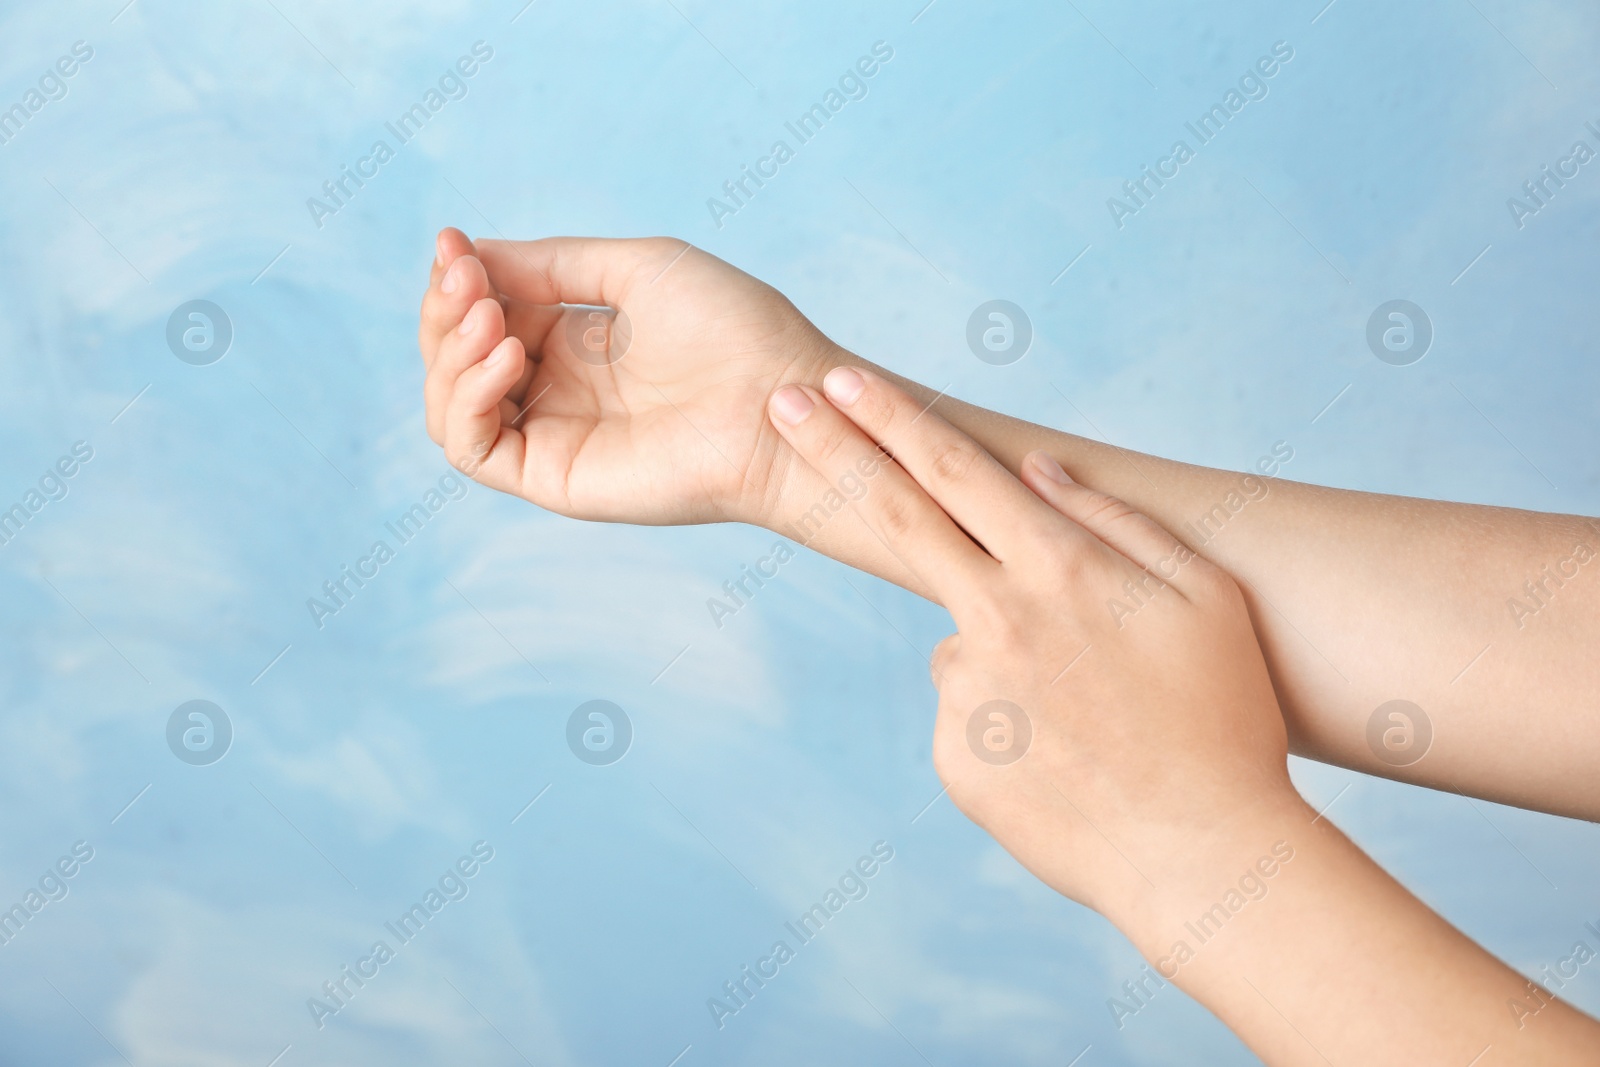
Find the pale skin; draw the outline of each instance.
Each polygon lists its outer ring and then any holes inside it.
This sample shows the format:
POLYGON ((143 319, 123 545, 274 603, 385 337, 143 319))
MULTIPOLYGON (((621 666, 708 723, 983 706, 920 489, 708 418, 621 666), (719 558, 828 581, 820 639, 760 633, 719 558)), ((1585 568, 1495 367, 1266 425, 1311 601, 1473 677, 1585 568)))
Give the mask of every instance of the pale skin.
MULTIPOLYGON (((784 443, 762 414, 765 399, 783 383, 817 384, 837 364, 876 369, 973 438, 1014 474, 1029 451, 1048 450, 1079 482, 1118 496, 1178 536, 1241 489, 1241 475, 1135 453, 974 407, 886 372, 831 342, 772 287, 681 241, 572 239, 472 244, 456 229, 442 232, 418 335, 427 373, 428 431, 458 467, 486 447, 480 481, 568 516, 638 523, 748 522, 796 537, 795 526, 830 487, 784 443), (555 302, 621 306, 635 335, 625 358, 598 368, 573 358, 555 302), (469 310, 485 322, 482 333, 462 337, 457 329, 469 310), (483 358, 501 345, 509 363, 488 369, 483 358), (448 266, 461 273, 453 293, 441 290, 448 266), (506 424, 532 398, 539 398, 514 427, 506 424)), ((1600 529, 1592 519, 1335 490, 1277 479, 1207 541, 1189 546, 1233 576, 1243 590, 1296 754, 1360 771, 1552 813, 1600 821, 1600 795, 1591 773, 1600 753, 1600 558, 1578 565, 1574 546, 1600 551, 1600 529), (1405 768, 1384 763, 1367 745, 1367 720, 1393 698, 1412 701, 1431 718, 1434 740, 1425 757, 1405 768)), ((937 600, 934 592, 850 512, 831 521, 806 542, 812 548, 937 600)))
POLYGON ((1556 1001, 1520 1019, 1506 1005, 1527 995, 1526 982, 1419 902, 1302 800, 1288 779, 1286 730, 1240 589, 1231 578, 1125 502, 1075 483, 1045 451, 1024 458, 1020 482, 971 440, 880 376, 841 366, 825 376, 825 398, 805 385, 782 387, 769 404, 773 423, 802 458, 834 484, 887 450, 893 455, 855 506, 862 518, 948 607, 959 631, 936 649, 931 669, 940 694, 933 748, 935 766, 954 803, 1048 885, 1110 917, 1159 971, 1213 1011, 1269 1064, 1572 1064, 1600 1057, 1600 1024, 1556 1001), (993 765, 978 755, 991 747, 970 734, 969 721, 1012 726, 984 711, 1004 699, 1001 715, 1032 719, 1032 743, 1015 763, 993 765), (1124 582, 1150 572, 1173 574, 1135 626, 1117 626, 1101 605, 1124 582))
POLYGON ((1109 915, 1156 965, 1225 1020, 1271 1064, 1466 1062, 1569 1062, 1600 1049, 1595 1023, 1559 1002, 1531 999, 1523 981, 1410 896, 1294 794, 1285 767, 1286 752, 1477 796, 1590 819, 1600 817, 1600 795, 1588 772, 1600 754, 1600 665, 1586 653, 1600 636, 1600 584, 1573 553, 1600 540, 1590 520, 1332 490, 1276 480, 1201 541, 1190 524, 1241 492, 1240 475, 1138 455, 968 406, 888 374, 827 340, 775 289, 674 240, 481 242, 442 232, 421 322, 429 432, 456 465, 484 483, 572 517, 642 523, 749 521, 795 536, 793 525, 835 484, 837 457, 882 443, 894 454, 861 500, 807 538, 808 545, 945 604, 961 630, 932 663, 942 700, 934 757, 955 801, 1049 885, 1109 915), (963 752, 966 713, 997 696, 1029 709, 1038 746, 1016 765, 994 768, 963 752), (1411 767, 1390 767, 1367 746, 1367 722, 1376 706, 1399 696, 1423 707, 1434 725, 1433 747, 1411 767), (558 303, 620 307, 633 329, 625 357, 608 367, 575 356, 558 303), (1267 888, 1189 959, 1173 958, 1185 922, 1204 914, 1279 844, 1294 856, 1249 883, 1267 888), (861 372, 862 394, 840 410, 816 392, 834 368, 861 372), (767 414, 798 388, 813 405, 796 423, 767 414), (1508 608, 1528 580, 1543 582, 1535 611, 1508 608), (1506 1004, 1516 997, 1542 1008, 1520 1028, 1506 1004), (1130 618, 1107 608, 1118 598, 1139 608, 1130 618), (1018 633, 1008 616, 1034 620, 1018 633))

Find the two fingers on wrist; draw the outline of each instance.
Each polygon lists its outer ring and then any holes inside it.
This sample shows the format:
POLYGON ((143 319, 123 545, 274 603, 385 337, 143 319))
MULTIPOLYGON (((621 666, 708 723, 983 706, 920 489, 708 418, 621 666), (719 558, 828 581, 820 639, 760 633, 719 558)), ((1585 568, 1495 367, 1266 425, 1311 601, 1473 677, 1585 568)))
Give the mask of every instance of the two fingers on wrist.
POLYGON ((930 408, 875 374, 849 367, 836 367, 825 376, 822 395, 806 386, 788 386, 774 394, 768 407, 775 426, 797 452, 830 483, 830 491, 850 501, 868 529, 959 618, 962 606, 989 595, 1001 561, 1021 558, 1039 535, 1036 524, 1050 510, 971 439, 934 414, 930 408))
POLYGON ((774 394, 768 404, 773 423, 790 444, 854 506, 882 543, 954 608, 945 593, 959 595, 959 583, 985 582, 985 562, 1027 564, 1045 557, 1115 551, 1146 570, 1163 563, 1172 574, 1188 552, 1170 533, 1120 500, 1075 483, 1047 453, 1033 452, 1024 460, 1021 483, 971 439, 898 388, 869 372, 843 367, 832 369, 823 382, 826 399, 806 386, 788 386, 774 394), (846 482, 855 465, 884 451, 893 456, 882 475, 859 487, 846 482))
POLYGON ((776 391, 769 400, 769 415, 776 429, 829 486, 810 507, 803 509, 796 525, 804 540, 815 533, 848 501, 872 534, 954 612, 956 596, 979 592, 997 565, 915 481, 897 457, 904 458, 905 446, 882 435, 869 436, 843 412, 866 396, 870 379, 857 370, 841 367, 830 371, 823 383, 833 402, 808 385, 788 385, 776 391))

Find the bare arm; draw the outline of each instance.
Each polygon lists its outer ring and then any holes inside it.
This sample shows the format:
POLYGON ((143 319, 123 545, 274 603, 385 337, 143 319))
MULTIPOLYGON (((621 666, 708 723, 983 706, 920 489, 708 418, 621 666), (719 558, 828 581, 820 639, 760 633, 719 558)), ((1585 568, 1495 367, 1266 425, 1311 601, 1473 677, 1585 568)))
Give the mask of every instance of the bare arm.
POLYGON ((894 455, 852 508, 948 606, 959 631, 936 649, 933 674, 940 698, 933 739, 934 761, 951 801, 1047 884, 1108 916, 1134 941, 1151 965, 1138 979, 1145 995, 1173 981, 1206 1005, 1268 1063, 1285 1067, 1343 1064, 1576 1064, 1600 1056, 1600 1025, 1517 976, 1403 889, 1296 794, 1287 776, 1287 731, 1236 583, 1125 503, 1072 481, 1038 452, 1027 458, 1018 481, 947 424, 880 379, 841 369, 828 376, 824 397, 790 385, 773 396, 772 418, 799 453, 832 483, 875 468, 880 443, 894 455), (1101 611, 1103 599, 1154 571, 1167 579, 1138 620, 1120 626, 1101 611))
POLYGON ((1273 1065, 1384 1064, 1577 1064, 1600 1056, 1600 1025, 1491 956, 1394 880, 1328 821, 1294 800, 1276 811, 1263 807, 1170 866, 1150 872, 1161 888, 1147 906, 1111 916, 1140 948, 1153 971, 1178 985, 1222 1019, 1266 1062, 1273 1065))
MULTIPOLYGON (((1600 793, 1591 770, 1600 760, 1600 598, 1600 529, 1589 519, 1341 491, 1200 467, 1128 452, 977 408, 889 375, 1015 471, 1029 450, 1045 449, 1081 482, 1127 501, 1240 582, 1297 753, 1358 770, 1565 815, 1600 820, 1600 793), (1379 708, 1396 699, 1416 706, 1383 712, 1369 743, 1369 726, 1379 708)), ((521 243, 486 241, 477 249, 457 230, 441 234, 418 337, 427 364, 428 430, 478 480, 557 511, 588 519, 662 523, 736 521, 758 523, 931 598, 935 595, 846 507, 820 506, 831 488, 766 424, 764 401, 786 381, 817 385, 831 366, 867 363, 833 344, 774 289, 681 241, 557 238, 521 243), (573 352, 573 311, 563 318, 558 303, 621 307, 633 324, 627 355, 573 352)), ((1105 610, 1132 626, 1149 591, 1136 588, 1105 610)))
MULTIPOLYGON (((1244 592, 1297 754, 1361 771, 1558 814, 1600 821, 1600 796, 1591 771, 1600 761, 1600 528, 1592 519, 1338 490, 1190 465, 1121 449, 1012 418, 946 397, 839 350, 804 379, 815 386, 831 364, 858 364, 885 374, 985 447, 1014 473, 1031 449, 1048 451, 1080 482, 1125 500, 1237 579, 1244 592), (1402 706, 1385 713, 1370 745, 1368 720, 1393 699, 1420 707, 1424 720, 1402 706)), ((766 526, 926 596, 904 564, 847 510, 809 539, 804 516, 816 501, 816 484, 785 487, 766 526)), ((1143 593, 1106 608, 1131 624, 1143 593)))

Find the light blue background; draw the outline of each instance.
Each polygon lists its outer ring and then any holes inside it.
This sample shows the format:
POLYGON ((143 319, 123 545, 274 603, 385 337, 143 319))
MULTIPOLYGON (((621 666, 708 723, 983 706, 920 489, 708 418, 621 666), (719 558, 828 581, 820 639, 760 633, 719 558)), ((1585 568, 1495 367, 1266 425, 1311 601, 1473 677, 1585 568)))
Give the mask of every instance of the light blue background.
MULTIPOLYGON (((0 506, 10 506, 79 438, 95 457, 0 555, 0 905, 8 906, 79 838, 96 856, 0 955, 0 1062, 145 1065, 616 1064, 698 1064, 1067 1064, 1235 1063, 1253 1061, 1224 1028, 1170 987, 1118 1032, 1105 1003, 1141 961, 1110 925, 1037 884, 942 799, 928 758, 933 697, 922 656, 951 626, 940 610, 808 553, 718 632, 704 602, 775 540, 747 527, 656 529, 579 524, 474 486, 319 632, 304 603, 448 469, 423 432, 415 323, 434 231, 681 235, 777 285, 838 341, 937 388, 1036 421, 1186 460, 1243 468, 1281 439, 1296 449, 1286 477, 1387 492, 1590 513, 1600 510, 1595 339, 1600 162, 1518 232, 1504 200, 1600 120, 1599 12, 1577 0, 1458 0, 1173 4, 891 4, 533 3, 185 2, 7 4, 0 106, 9 106, 80 38, 95 56, 0 152, 0 506), (479 838, 497 850, 463 901, 450 905, 319 1033, 304 1003, 479 838), (896 855, 827 930, 718 1033, 704 1003, 879 839, 896 855), (1280 39, 1296 56, 1253 103, 1120 233, 1104 203, 1280 39), (896 51, 869 88, 720 231, 704 203, 880 39, 896 51), (495 58, 344 210, 316 229, 304 204, 480 38, 495 58), (1362 339, 1371 309, 1397 296, 1421 303, 1438 330, 1432 352, 1411 368, 1380 364, 1362 339), (179 363, 162 337, 170 311, 192 297, 222 304, 237 331, 227 358, 207 368, 179 363), (590 768, 565 748, 567 713, 595 696, 627 708, 637 737, 620 764, 590 768), (1038 336, 1020 364, 991 368, 965 349, 966 316, 991 297, 1023 305, 1038 336), (237 734, 220 764, 190 768, 165 748, 166 716, 195 697, 223 705, 237 734)), ((1529 973, 1566 954, 1600 912, 1597 829, 1296 762, 1298 781, 1345 829, 1448 918, 1529 973)), ((1562 992, 1600 1010, 1600 980, 1588 972, 1562 992)))

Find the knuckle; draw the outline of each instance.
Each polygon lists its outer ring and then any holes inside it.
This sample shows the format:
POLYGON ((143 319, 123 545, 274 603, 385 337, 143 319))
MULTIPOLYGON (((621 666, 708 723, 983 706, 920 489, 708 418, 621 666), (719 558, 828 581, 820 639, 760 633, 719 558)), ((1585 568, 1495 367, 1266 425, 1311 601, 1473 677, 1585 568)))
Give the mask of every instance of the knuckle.
POLYGON ((1050 539, 1042 555, 1044 574, 1051 585, 1058 588, 1079 588, 1088 574, 1089 563, 1084 552, 1063 544, 1060 538, 1050 539))
POLYGON ((934 648, 929 661, 935 687, 940 688, 956 667, 957 657, 960 646, 960 634, 952 634, 939 642, 934 648))
POLYGON ((886 394, 879 383, 870 381, 852 406, 852 415, 867 429, 874 432, 885 431, 896 419, 897 405, 894 398, 886 394))
POLYGON ((891 541, 896 541, 909 535, 915 526, 915 517, 911 508, 904 499, 893 494, 882 494, 876 509, 881 532, 891 541))
POLYGON ((842 426, 832 426, 817 436, 812 443, 812 453, 815 459, 825 464, 830 464, 839 459, 846 449, 851 437, 847 429, 842 426))
POLYGON ((1087 568, 1081 559, 1065 553, 1058 553, 1047 557, 1041 569, 1041 584, 1071 598, 1079 598, 1082 593, 1089 588, 1087 568))
POLYGON ((694 248, 691 243, 681 239, 668 236, 656 236, 642 239, 641 250, 651 257, 665 256, 674 256, 694 248))
POLYGON ((545 276, 550 280, 566 278, 573 267, 573 248, 566 239, 553 239, 545 246, 545 276))
POLYGON ((935 445, 930 457, 930 469, 933 477, 944 483, 954 483, 963 480, 970 472, 980 458, 974 448, 961 441, 946 441, 935 445))
POLYGON ((432 287, 425 293, 421 303, 419 316, 421 321, 421 328, 439 329, 444 323, 444 309, 442 305, 441 295, 432 287))
POLYGON ((1099 491, 1091 491, 1083 501, 1081 525, 1090 526, 1109 526, 1139 515, 1133 508, 1121 499, 1099 491))
POLYGON ((1067 538, 1063 532, 1063 525, 1055 513, 1037 516, 1023 515, 1014 532, 1024 550, 1024 558, 1035 563, 1046 576, 1055 576, 1059 571, 1058 560, 1063 563, 1074 554, 1067 548, 1067 538))

